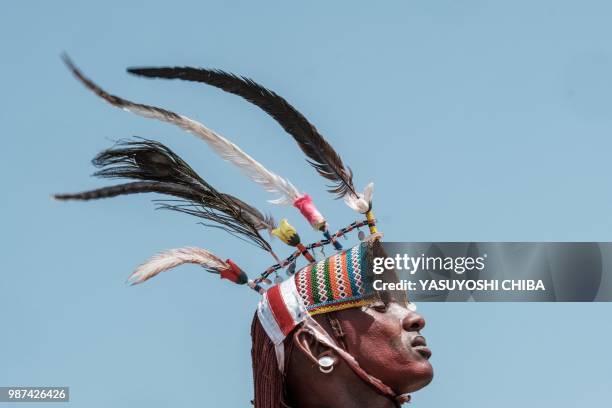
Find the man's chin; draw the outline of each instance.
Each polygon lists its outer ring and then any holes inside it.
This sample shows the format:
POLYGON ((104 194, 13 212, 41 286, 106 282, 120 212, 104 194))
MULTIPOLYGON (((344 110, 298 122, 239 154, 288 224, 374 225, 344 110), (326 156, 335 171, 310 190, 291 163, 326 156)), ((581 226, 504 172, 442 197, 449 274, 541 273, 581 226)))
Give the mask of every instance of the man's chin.
POLYGON ((433 377, 433 368, 428 361, 424 361, 417 366, 412 369, 409 375, 410 383, 406 385, 405 390, 402 390, 403 393, 411 393, 419 390, 425 387, 432 381, 433 377))

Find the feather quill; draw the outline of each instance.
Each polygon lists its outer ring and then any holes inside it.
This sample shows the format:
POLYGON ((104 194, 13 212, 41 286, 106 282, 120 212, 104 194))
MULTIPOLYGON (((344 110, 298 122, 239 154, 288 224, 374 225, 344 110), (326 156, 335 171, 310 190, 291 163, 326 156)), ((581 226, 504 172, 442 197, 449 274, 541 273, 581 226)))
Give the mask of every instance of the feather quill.
POLYGON ((240 76, 220 70, 186 67, 163 67, 159 68, 128 68, 128 72, 135 75, 153 78, 178 79, 205 83, 241 97, 261 108, 279 123, 287 133, 292 136, 309 159, 308 161, 317 171, 320 175, 334 183, 329 190, 340 198, 345 197, 352 201, 359 200, 359 194, 354 187, 352 170, 346 167, 337 153, 313 125, 298 111, 282 97, 249 78, 240 76))
POLYGON ((165 194, 191 201, 197 200, 198 196, 190 189, 177 184, 160 182, 132 182, 118 185, 112 186, 76 193, 72 193, 54 194, 52 198, 62 201, 72 200, 85 201, 96 199, 109 198, 124 195, 147 193, 158 193, 165 194))
POLYGON ((132 102, 106 92, 80 72, 67 55, 63 55, 64 62, 78 80, 97 95, 112 105, 144 117, 158 119, 178 126, 203 140, 218 154, 224 159, 239 167, 243 173, 269 192, 274 193, 281 196, 271 202, 277 204, 290 204, 300 197, 300 193, 292 183, 267 169, 243 151, 236 145, 200 123, 185 116, 161 108, 132 102))

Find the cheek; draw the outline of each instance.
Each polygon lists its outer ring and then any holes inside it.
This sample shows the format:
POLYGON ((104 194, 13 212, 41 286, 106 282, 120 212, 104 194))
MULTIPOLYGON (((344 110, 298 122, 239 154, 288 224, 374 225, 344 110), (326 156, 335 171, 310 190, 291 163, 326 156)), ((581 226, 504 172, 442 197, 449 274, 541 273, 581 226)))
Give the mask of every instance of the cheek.
POLYGON ((365 312, 372 318, 371 322, 366 331, 361 333, 364 339, 364 344, 371 348, 376 348, 387 354, 393 354, 396 358, 400 358, 409 351, 409 334, 403 329, 400 318, 391 313, 380 313, 370 310, 365 312))
POLYGON ((402 328, 395 317, 391 315, 383 314, 372 311, 368 311, 359 316, 362 318, 353 320, 351 327, 347 332, 347 339, 349 342, 349 350, 355 353, 361 364, 372 367, 376 366, 378 367, 391 365, 398 366, 402 366, 406 364, 411 360, 410 356, 411 352, 408 342, 407 334, 402 328))
POLYGON ((349 334, 350 340, 349 349, 354 353, 361 366, 371 374, 380 379, 394 389, 410 392, 425 385, 432 379, 432 368, 429 362, 413 351, 409 344, 409 333, 404 330, 395 317, 380 314, 374 316, 367 328, 354 327, 355 331, 349 334))
POLYGON ((408 335, 394 319, 379 317, 371 326, 367 332, 362 334, 362 344, 365 350, 375 356, 378 360, 382 360, 392 364, 406 364, 410 359, 411 351, 409 345, 408 335))
POLYGON ((359 362, 366 371, 378 378, 397 392, 413 392, 427 385, 433 377, 433 370, 431 364, 417 353, 413 351, 407 342, 399 332, 387 328, 377 333, 369 333, 362 337, 360 344, 359 356, 356 356, 359 362))

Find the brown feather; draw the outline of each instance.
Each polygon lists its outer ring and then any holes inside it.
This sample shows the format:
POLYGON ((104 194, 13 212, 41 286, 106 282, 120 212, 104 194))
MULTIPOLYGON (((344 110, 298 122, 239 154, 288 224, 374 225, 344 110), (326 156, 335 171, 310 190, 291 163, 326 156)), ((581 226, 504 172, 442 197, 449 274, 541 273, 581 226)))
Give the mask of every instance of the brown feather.
POLYGON ((236 95, 240 96, 259 107, 275 119, 295 140, 301 149, 309 158, 308 162, 315 168, 320 175, 334 183, 329 190, 340 198, 348 194, 358 195, 353 184, 352 171, 344 165, 339 155, 311 123, 298 111, 281 96, 250 79, 219 70, 209 70, 200 68, 180 67, 170 67, 166 68, 129 68, 128 73, 148 77, 185 80, 205 83, 236 95))

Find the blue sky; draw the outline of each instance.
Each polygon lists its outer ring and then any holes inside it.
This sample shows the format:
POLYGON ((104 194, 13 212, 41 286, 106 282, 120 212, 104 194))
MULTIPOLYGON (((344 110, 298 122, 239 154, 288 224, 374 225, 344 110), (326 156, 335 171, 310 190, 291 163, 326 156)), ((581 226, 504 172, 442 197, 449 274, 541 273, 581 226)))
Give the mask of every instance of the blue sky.
MULTIPOLYGON (((194 83, 152 81, 128 76, 123 69, 137 65, 190 65, 219 68, 251 77, 286 97, 317 126, 353 169, 358 187, 374 180, 376 213, 388 241, 611 241, 612 203, 610 160, 612 121, 612 4, 604 1, 443 1, 368 3, 311 1, 306 4, 283 2, 105 2, 101 3, 24 1, 4 4, 0 16, 1 70, 0 114, 4 153, 0 165, 4 187, 1 216, 3 260, 0 276, 0 385, 69 385, 73 407, 117 407, 248 406, 251 390, 249 327, 257 297, 192 267, 183 267, 136 288, 123 285, 133 267, 160 249, 198 245, 235 260, 254 275, 271 263, 264 253, 218 231, 204 229, 188 216, 155 211, 149 197, 129 197, 85 203, 57 203, 48 198, 52 192, 76 191, 105 184, 90 177, 93 170, 89 160, 116 139, 137 135, 166 142, 218 189, 237 195, 278 217, 289 216, 307 240, 316 238, 291 210, 266 204, 270 197, 209 151, 201 141, 169 125, 139 118, 106 105, 78 85, 58 58, 66 50, 83 70, 108 90, 137 101, 160 105, 203 121, 312 196, 335 227, 351 223, 354 213, 324 192, 324 183, 306 163, 294 143, 271 118, 237 97, 194 83)), ((611 398, 610 304, 466 304, 419 304, 429 324, 424 332, 434 352, 435 381, 413 397, 418 407, 600 406, 611 398)))

